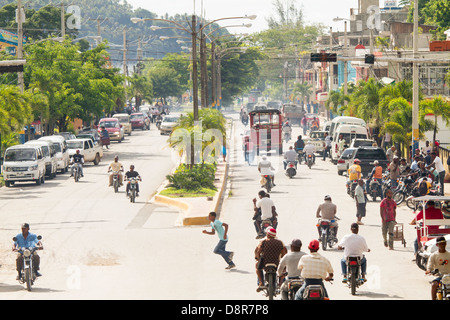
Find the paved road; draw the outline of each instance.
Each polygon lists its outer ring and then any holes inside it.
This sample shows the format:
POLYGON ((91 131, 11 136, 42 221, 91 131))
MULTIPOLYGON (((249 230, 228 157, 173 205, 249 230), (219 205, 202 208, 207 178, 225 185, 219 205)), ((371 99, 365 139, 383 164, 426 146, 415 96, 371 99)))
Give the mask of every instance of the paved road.
MULTIPOLYGON (((4 299, 84 299, 265 300, 264 296, 257 292, 253 253, 257 243, 252 219, 252 200, 260 189, 258 184, 259 176, 256 167, 243 164, 240 143, 243 126, 237 122, 229 143, 234 148, 230 153, 230 182, 220 219, 230 225, 228 249, 235 252, 236 269, 228 271, 222 258, 212 253, 218 237, 202 234, 203 226, 177 227, 178 212, 170 208, 156 206, 147 202, 174 165, 169 148, 165 148, 166 137, 161 137, 154 128, 149 132, 135 132, 121 144, 114 143, 99 166, 86 165, 84 178, 77 184, 65 174, 40 186, 24 185, 0 189, 0 216, 2 223, 0 231, 0 292, 4 299), (33 232, 43 235, 45 248, 41 253, 43 275, 30 293, 15 281, 14 255, 10 252, 11 240, 23 222, 29 222, 33 232), (115 194, 106 185, 107 178, 106 169, 116 153, 127 168, 132 162, 143 177, 141 196, 136 204, 130 204, 125 197, 122 189, 120 194, 115 194)), ((396 242, 394 251, 387 251, 382 242, 378 206, 377 202, 368 204, 368 213, 360 232, 366 239, 372 251, 367 256, 369 267, 368 281, 354 298, 341 282, 339 261, 343 254, 335 249, 322 253, 330 259, 335 269, 335 283, 327 286, 331 299, 429 299, 429 279, 412 262, 412 242, 415 230, 407 224, 413 216, 403 205, 399 210, 398 221, 406 224, 406 249, 396 242)), ((301 165, 298 175, 290 181, 284 174, 280 158, 276 178, 277 185, 271 194, 279 213, 279 237, 287 245, 294 237, 303 240, 305 251, 309 241, 317 237, 315 212, 325 194, 330 194, 337 205, 340 219, 339 237, 349 232, 350 223, 355 221, 355 205, 345 192, 345 177, 338 176, 334 165, 319 159, 312 169, 301 165)), ((293 137, 299 133, 295 127, 293 137)))

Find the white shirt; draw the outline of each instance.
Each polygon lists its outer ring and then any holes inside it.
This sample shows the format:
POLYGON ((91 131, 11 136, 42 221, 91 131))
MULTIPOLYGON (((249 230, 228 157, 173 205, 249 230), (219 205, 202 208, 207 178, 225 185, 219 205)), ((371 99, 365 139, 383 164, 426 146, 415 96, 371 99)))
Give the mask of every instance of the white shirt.
POLYGON ((361 258, 363 257, 363 253, 368 251, 369 249, 367 245, 366 240, 361 236, 357 234, 351 233, 353 234, 345 235, 337 246, 344 247, 344 257, 353 256, 357 256, 361 258))
POLYGON ((314 144, 312 144, 308 143, 304 148, 303 151, 307 154, 311 154, 315 153, 316 149, 314 144))
POLYGON ((435 163, 435 168, 438 173, 443 172, 441 171, 445 171, 445 169, 443 165, 442 160, 441 161, 440 157, 436 156, 433 162, 434 165, 435 163))
POLYGON ((288 161, 297 161, 297 152, 295 150, 291 149, 287 151, 286 151, 284 155, 284 159, 286 159, 288 161))
POLYGON ((265 197, 256 202, 256 206, 257 208, 261 208, 261 219, 264 220, 272 217, 272 208, 274 205, 274 203, 272 199, 265 197))
POLYGON ((273 170, 274 170, 272 166, 270 161, 266 160, 261 160, 258 165, 258 169, 260 169, 261 176, 262 175, 273 175, 272 169, 273 170))

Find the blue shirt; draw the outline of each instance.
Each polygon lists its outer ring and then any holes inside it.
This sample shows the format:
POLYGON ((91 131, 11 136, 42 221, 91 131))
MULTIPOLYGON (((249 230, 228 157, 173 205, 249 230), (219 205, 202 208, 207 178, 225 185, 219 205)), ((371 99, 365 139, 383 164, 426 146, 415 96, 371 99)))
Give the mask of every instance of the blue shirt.
POLYGON ((18 247, 29 248, 34 248, 37 244, 39 241, 37 238, 37 236, 35 234, 29 233, 26 239, 24 237, 22 233, 21 233, 16 236, 17 239, 15 243, 18 247))
POLYGON ((224 239, 224 236, 225 230, 222 222, 216 219, 215 221, 210 223, 211 227, 216 231, 218 235, 220 240, 223 241, 228 241, 228 236, 227 239, 224 239))

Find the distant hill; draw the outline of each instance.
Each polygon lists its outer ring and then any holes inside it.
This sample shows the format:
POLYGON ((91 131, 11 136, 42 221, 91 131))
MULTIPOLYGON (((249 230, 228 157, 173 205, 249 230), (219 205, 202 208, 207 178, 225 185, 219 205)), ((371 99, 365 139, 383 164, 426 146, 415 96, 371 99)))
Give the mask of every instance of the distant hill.
MULTIPOLYGON (((186 14, 178 14, 174 16, 170 16, 158 17, 158 15, 145 9, 139 8, 135 9, 124 0, 72 0, 67 2, 66 9, 70 5, 75 5, 80 8, 81 20, 81 28, 77 32, 76 38, 80 38, 88 36, 96 36, 98 31, 98 24, 100 27, 100 33, 103 39, 107 39, 110 45, 110 50, 112 61, 114 65, 120 65, 123 57, 123 28, 127 29, 126 35, 127 41, 127 54, 130 64, 134 64, 137 59, 137 53, 139 38, 142 40, 142 52, 144 58, 151 58, 160 59, 170 52, 181 52, 181 46, 189 46, 191 42, 187 39, 180 39, 188 41, 188 44, 180 44, 175 41, 183 37, 191 37, 187 32, 172 28, 168 28, 154 31, 149 28, 153 25, 164 27, 174 27, 174 24, 159 21, 134 23, 129 20, 133 17, 146 18, 162 18, 175 21, 189 30, 188 24, 191 20, 191 16, 186 14), (178 39, 160 40, 160 36, 178 37, 178 39)), ((33 9, 36 11, 48 5, 59 8, 61 1, 43 0, 35 0, 31 1, 23 0, 22 4, 28 11, 33 9)), ((17 3, 17 1, 7 0, 0 0, 0 8, 12 3, 17 3)), ((60 36, 60 32, 56 31, 60 28, 60 21, 53 29, 52 37, 60 36)), ((42 23, 41 29, 49 29, 48 23, 42 23)), ((221 34, 229 33, 225 28, 216 33, 221 34)), ((0 28, 5 26, 5 21, 0 20, 0 28)), ((65 33, 69 34, 73 31, 67 28, 65 33)), ((218 25, 213 25, 212 29, 218 28, 218 25)), ((95 44, 94 40, 90 39, 91 44, 95 44)))

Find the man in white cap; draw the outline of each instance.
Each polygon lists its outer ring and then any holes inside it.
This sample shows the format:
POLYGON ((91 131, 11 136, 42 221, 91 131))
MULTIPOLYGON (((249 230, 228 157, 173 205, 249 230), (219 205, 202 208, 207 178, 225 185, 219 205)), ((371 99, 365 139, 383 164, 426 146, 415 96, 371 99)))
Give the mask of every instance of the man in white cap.
POLYGON ((264 289, 263 269, 265 265, 270 263, 278 265, 281 259, 287 252, 286 248, 281 240, 276 239, 277 231, 273 228, 268 228, 266 231, 266 239, 262 240, 258 245, 255 250, 256 268, 256 272, 258 279, 258 285, 257 292, 258 292, 264 289))
MULTIPOLYGON (((439 236, 436 240, 436 244, 439 250, 432 254, 428 260, 426 274, 429 274, 436 269, 438 269, 441 275, 448 274, 450 273, 450 252, 446 250, 446 240, 444 236, 439 236)), ((432 300, 436 300, 437 296, 437 290, 440 280, 441 282, 441 276, 432 281, 432 285, 431 292, 432 300)))

